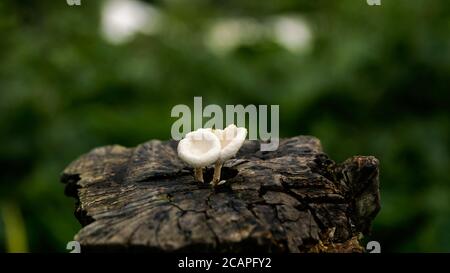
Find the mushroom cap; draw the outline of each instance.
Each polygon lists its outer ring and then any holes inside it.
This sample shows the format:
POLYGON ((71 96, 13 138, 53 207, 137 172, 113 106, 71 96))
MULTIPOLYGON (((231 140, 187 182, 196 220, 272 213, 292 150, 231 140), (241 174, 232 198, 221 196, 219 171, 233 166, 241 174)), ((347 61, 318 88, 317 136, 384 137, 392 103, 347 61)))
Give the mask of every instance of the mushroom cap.
POLYGON ((220 129, 216 129, 212 130, 219 139, 221 144, 221 148, 219 160, 223 162, 224 161, 233 157, 238 152, 240 148, 243 144, 246 138, 247 134, 247 129, 243 127, 238 127, 233 124, 231 124, 222 130, 220 129))
POLYGON ((197 130, 186 134, 185 138, 180 141, 177 148, 179 157, 185 162, 191 166, 197 168, 206 166, 211 164, 217 161, 220 155, 221 145, 219 140, 215 134, 213 134, 211 130, 205 129, 199 129, 197 130))

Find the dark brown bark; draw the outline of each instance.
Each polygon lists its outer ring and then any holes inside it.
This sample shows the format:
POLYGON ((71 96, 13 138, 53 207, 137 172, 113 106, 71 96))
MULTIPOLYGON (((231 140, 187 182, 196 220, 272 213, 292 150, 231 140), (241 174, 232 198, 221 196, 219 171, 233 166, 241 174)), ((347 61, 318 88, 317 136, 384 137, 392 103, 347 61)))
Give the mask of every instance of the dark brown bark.
MULTIPOLYGON (((260 152, 258 141, 247 141, 235 158, 227 161, 222 170, 222 177, 228 181, 214 190, 210 185, 194 182, 192 169, 179 160, 176 151, 177 142, 153 140, 130 149, 119 146, 110 146, 95 149, 72 163, 63 171, 62 182, 66 184, 66 195, 77 198, 76 216, 83 227, 74 238, 81 243, 83 251, 168 251, 231 252, 249 251, 264 252, 357 252, 364 251, 357 239, 369 232, 371 223, 380 208, 378 176, 378 160, 370 156, 355 156, 337 165, 323 153, 319 140, 313 137, 300 136, 282 140, 278 149, 273 152, 260 152)), ((213 173, 212 168, 207 168, 204 181, 210 181, 213 173)))

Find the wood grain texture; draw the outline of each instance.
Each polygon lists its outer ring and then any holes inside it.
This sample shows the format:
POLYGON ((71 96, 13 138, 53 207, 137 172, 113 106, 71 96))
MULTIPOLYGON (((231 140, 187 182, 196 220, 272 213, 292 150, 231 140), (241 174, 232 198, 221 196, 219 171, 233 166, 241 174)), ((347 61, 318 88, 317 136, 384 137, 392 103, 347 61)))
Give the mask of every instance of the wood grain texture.
MULTIPOLYGON (((227 161, 222 171, 227 183, 215 189, 194 181, 192 169, 179 160, 176 151, 177 142, 153 140, 132 148, 125 148, 117 145, 97 148, 72 163, 64 170, 61 181, 66 184, 66 195, 77 198, 75 216, 83 226, 74 239, 81 243, 83 251, 145 251, 246 252, 363 252, 358 240, 361 235, 369 233, 371 223, 380 209, 378 173, 378 160, 370 156, 355 156, 340 164, 336 164, 324 154, 319 139, 307 136, 299 136, 281 140, 279 148, 273 152, 261 152, 259 141, 246 141, 236 158, 227 161)), ((205 172, 205 181, 211 181, 213 170, 210 166, 205 172)))

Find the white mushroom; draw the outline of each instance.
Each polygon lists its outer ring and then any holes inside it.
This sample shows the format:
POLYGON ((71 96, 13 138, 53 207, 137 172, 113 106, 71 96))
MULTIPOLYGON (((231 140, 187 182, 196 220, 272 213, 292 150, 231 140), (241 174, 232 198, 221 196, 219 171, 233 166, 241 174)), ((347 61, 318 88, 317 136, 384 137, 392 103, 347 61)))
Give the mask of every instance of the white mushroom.
POLYGON ((204 182, 203 177, 203 167, 211 164, 217 161, 219 158, 221 150, 221 144, 219 140, 215 134, 211 130, 205 129, 200 129, 186 134, 185 138, 180 141, 177 148, 179 157, 185 162, 194 168, 195 178, 197 181, 204 182))
POLYGON ((237 127, 232 123, 223 130, 219 129, 213 129, 212 132, 220 139, 221 149, 219 159, 216 161, 212 183, 215 187, 219 183, 221 174, 221 169, 224 162, 229 159, 235 156, 243 144, 246 138, 247 134, 247 129, 243 127, 237 127))

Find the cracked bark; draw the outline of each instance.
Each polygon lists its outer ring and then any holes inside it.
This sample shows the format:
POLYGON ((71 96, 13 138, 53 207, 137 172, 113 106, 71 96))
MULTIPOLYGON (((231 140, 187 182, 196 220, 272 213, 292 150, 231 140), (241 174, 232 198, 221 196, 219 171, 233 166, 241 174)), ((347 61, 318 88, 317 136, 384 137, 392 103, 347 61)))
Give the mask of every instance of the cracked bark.
MULTIPOLYGON (((241 252, 245 251, 262 252, 363 252, 358 239, 370 232, 371 223, 380 209, 378 173, 378 160, 371 156, 355 156, 338 165, 323 153, 319 140, 313 137, 300 136, 281 140, 279 148, 273 152, 260 152, 258 141, 246 141, 235 159, 228 160, 223 167, 222 176, 228 182, 216 189, 194 181, 193 170, 178 159, 176 151, 177 142, 153 140, 133 148, 125 148, 117 145, 97 148, 72 163, 64 170, 61 181, 66 184, 65 194, 77 199, 75 215, 83 227, 74 238, 81 243, 82 251, 152 251, 241 252)), ((211 181, 214 170, 210 167, 205 170, 205 181, 211 181)))

